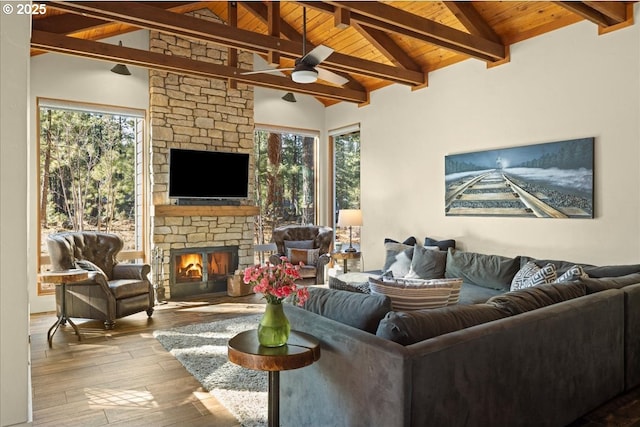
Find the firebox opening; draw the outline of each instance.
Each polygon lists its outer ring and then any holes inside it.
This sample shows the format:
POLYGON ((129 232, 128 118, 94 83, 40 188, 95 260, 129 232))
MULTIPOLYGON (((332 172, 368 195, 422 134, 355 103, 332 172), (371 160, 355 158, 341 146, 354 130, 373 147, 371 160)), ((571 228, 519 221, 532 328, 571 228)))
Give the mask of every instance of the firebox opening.
POLYGON ((188 248, 171 250, 170 279, 171 299, 200 294, 226 292, 228 277, 233 274, 238 267, 238 246, 233 246, 219 247, 188 248))

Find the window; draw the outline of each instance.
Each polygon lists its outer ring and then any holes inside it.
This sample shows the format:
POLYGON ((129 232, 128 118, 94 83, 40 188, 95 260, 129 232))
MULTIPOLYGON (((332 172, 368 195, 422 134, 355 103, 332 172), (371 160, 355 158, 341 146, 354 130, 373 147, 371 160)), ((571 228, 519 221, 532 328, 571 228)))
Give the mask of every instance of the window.
MULTIPOLYGON (((80 231, 89 230, 115 233, 122 237, 125 243, 124 248, 119 254, 122 259, 144 259, 146 223, 144 219, 147 205, 145 188, 146 182, 143 172, 146 159, 144 137, 144 111, 82 104, 38 98, 39 144, 39 210, 38 215, 40 226, 39 244, 41 249, 40 268, 45 268, 49 262, 46 239, 49 234, 65 231, 80 231)), ((38 289, 38 293, 48 293, 53 290, 41 284, 38 289)))
MULTIPOLYGON (((360 134, 359 125, 355 125, 330 132, 330 140, 333 183, 333 201, 331 214, 334 221, 336 243, 334 246, 337 250, 341 244, 349 243, 349 229, 337 227, 339 209, 360 209, 360 134)), ((360 246, 360 227, 354 227, 352 231, 352 240, 354 245, 360 246)))
POLYGON ((271 233, 274 228, 289 224, 315 224, 317 220, 317 184, 316 169, 317 133, 287 129, 257 127, 255 134, 255 200, 260 209, 260 213, 256 221, 256 229, 255 244, 263 244, 271 241, 271 233))

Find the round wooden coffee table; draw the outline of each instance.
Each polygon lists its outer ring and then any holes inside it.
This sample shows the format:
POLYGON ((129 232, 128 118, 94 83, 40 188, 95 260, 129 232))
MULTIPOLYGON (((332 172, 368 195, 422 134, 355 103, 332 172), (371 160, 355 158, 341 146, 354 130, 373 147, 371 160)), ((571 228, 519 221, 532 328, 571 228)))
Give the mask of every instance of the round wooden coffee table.
POLYGON ((230 339, 228 345, 228 358, 232 362, 248 369, 268 371, 268 427, 274 427, 279 426, 279 371, 297 369, 311 364, 320 359, 320 345, 318 340, 309 334, 292 330, 288 341, 286 345, 274 348, 264 347, 259 344, 257 330, 253 329, 241 333, 230 339))

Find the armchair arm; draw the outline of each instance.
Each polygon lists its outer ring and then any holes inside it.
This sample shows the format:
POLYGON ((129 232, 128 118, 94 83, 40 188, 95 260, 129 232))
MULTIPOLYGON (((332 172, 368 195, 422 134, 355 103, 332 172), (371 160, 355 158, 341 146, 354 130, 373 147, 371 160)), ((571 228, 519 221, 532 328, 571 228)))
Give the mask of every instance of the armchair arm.
POLYGON ((277 265, 281 263, 281 259, 280 258, 285 255, 281 254, 277 253, 278 254, 273 254, 269 256, 269 262, 274 265, 277 265))
POLYGON ((113 279, 129 279, 148 280, 147 276, 150 272, 150 265, 146 264, 126 264, 116 264, 113 269, 113 279))

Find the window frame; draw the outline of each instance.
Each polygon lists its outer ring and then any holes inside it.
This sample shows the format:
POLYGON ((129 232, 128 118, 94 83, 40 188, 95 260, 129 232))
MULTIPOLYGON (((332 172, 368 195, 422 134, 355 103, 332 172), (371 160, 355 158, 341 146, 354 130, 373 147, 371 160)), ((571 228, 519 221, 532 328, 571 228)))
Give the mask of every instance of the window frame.
MULTIPOLYGON (((148 116, 146 110, 127 107, 42 97, 36 97, 36 159, 35 157, 37 175, 36 218, 38 226, 37 240, 36 244, 39 251, 37 262, 37 272, 41 270, 43 265, 49 265, 51 261, 48 254, 41 251, 42 245, 41 212, 40 212, 42 188, 40 163, 41 139, 41 109, 47 107, 95 113, 102 113, 122 115, 135 118, 138 122, 135 153, 135 173, 141 178, 135 182, 136 202, 136 225, 139 229, 135 234, 137 250, 122 250, 118 255, 118 259, 122 261, 136 260, 148 263, 150 259, 150 216, 150 178, 148 173, 150 162, 150 144, 148 136, 148 116)), ((37 296, 52 295, 56 292, 54 287, 43 287, 43 283, 38 280, 37 287, 37 296)))
MULTIPOLYGON (((336 138, 342 136, 357 132, 361 134, 361 130, 360 123, 354 123, 349 125, 334 129, 328 131, 328 168, 329 172, 328 193, 328 217, 332 223, 333 233, 333 246, 336 247, 336 241, 337 229, 336 225, 338 212, 336 210, 336 175, 335 148, 336 138)), ((360 153, 360 166, 362 163, 362 150, 360 153)), ((362 142, 360 139, 360 150, 362 146, 362 142)), ((361 208, 362 199, 360 202, 360 210, 361 208)))

